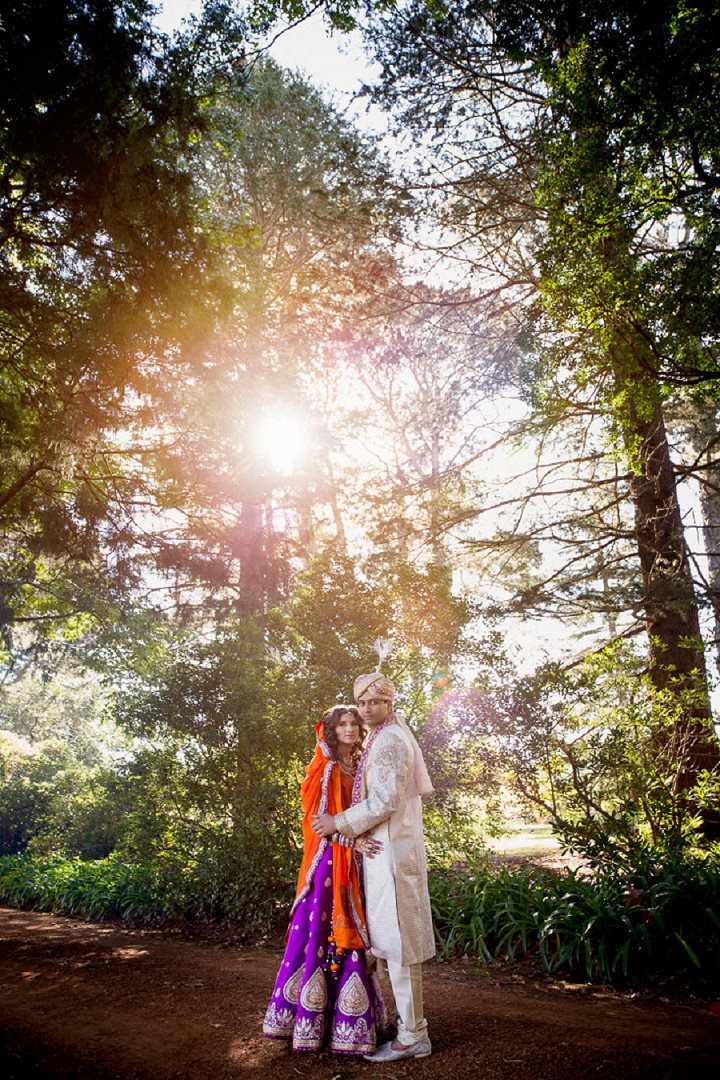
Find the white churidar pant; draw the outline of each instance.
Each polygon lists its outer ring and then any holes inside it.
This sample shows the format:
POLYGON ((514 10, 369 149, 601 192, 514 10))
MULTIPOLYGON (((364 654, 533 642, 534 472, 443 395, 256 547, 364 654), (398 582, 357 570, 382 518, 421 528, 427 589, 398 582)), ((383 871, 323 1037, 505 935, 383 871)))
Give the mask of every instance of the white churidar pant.
POLYGON ((397 1039, 404 1046, 411 1046, 428 1037, 428 1025, 423 1013, 422 964, 403 965, 387 959, 386 964, 394 995, 399 1018, 397 1039))

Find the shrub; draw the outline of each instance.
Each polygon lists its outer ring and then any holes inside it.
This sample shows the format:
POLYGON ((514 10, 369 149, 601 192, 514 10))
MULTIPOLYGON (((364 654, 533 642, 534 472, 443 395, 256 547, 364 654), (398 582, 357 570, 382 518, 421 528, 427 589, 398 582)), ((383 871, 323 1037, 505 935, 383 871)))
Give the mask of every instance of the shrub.
POLYGON ((570 870, 560 874, 530 868, 495 871, 479 865, 466 872, 435 873, 431 879, 431 899, 439 951, 442 956, 472 953, 488 960, 502 954, 511 962, 517 955, 537 953, 547 973, 566 973, 576 978, 609 982, 621 979, 645 980, 682 975, 696 976, 712 982, 720 981, 720 864, 709 856, 638 850, 634 863, 600 867, 593 876, 582 876, 570 870))
POLYGON ((242 926, 242 936, 247 940, 256 940, 274 928, 285 901, 290 901, 289 891, 278 895, 252 865, 235 875, 229 874, 229 865, 218 866, 210 859, 200 865, 185 866, 168 858, 162 863, 130 863, 116 854, 101 860, 88 861, 58 856, 38 858, 22 854, 0 857, 0 901, 19 908, 42 911, 51 911, 93 919, 114 918, 159 922, 166 919, 221 920, 242 926))
POLYGON ((140 865, 129 865, 112 856, 102 860, 86 861, 56 857, 40 859, 25 854, 0 858, 0 899, 16 907, 58 912, 96 918, 112 915, 127 918, 135 916, 150 917, 165 913, 168 896, 167 886, 153 868, 140 865))

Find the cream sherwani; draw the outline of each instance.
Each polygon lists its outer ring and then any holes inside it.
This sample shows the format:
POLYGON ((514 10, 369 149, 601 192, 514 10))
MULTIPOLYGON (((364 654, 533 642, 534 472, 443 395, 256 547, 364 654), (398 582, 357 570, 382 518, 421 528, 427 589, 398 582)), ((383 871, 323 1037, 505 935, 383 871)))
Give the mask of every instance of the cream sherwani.
POLYGON ((378 732, 368 754, 362 778, 361 801, 335 816, 336 828, 345 836, 356 837, 369 832, 384 846, 374 858, 364 858, 364 871, 367 925, 373 954, 393 964, 406 966, 418 964, 436 955, 427 882, 427 869, 422 827, 422 808, 413 773, 414 752, 410 735, 395 721, 378 732))

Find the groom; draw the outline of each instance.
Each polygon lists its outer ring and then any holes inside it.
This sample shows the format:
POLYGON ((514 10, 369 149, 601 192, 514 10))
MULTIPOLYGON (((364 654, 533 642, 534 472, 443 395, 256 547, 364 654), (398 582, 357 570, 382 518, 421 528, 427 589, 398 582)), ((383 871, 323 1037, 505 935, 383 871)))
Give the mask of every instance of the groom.
POLYGON ((337 832, 351 839, 370 832, 383 848, 373 859, 364 859, 367 922, 372 955, 385 959, 399 1014, 397 1039, 381 1047, 369 1060, 380 1062, 427 1056, 432 1052, 422 1002, 422 962, 435 954, 422 826, 421 796, 433 791, 419 747, 407 726, 393 714, 394 685, 387 677, 378 672, 356 678, 353 689, 356 702, 370 734, 355 782, 352 806, 336 815, 318 814, 312 827, 323 837, 337 832))

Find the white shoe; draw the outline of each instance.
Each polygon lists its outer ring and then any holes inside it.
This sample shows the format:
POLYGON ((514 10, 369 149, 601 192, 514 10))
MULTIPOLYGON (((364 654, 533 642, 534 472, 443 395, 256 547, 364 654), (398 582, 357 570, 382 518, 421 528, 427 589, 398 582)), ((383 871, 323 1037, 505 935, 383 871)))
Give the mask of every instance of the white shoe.
POLYGON ((417 1043, 410 1046, 399 1049, 393 1049, 392 1041, 387 1043, 382 1046, 372 1055, 366 1055, 365 1060, 372 1062, 387 1062, 400 1060, 410 1058, 423 1058, 431 1055, 432 1049, 432 1045, 430 1039, 426 1037, 417 1043))

